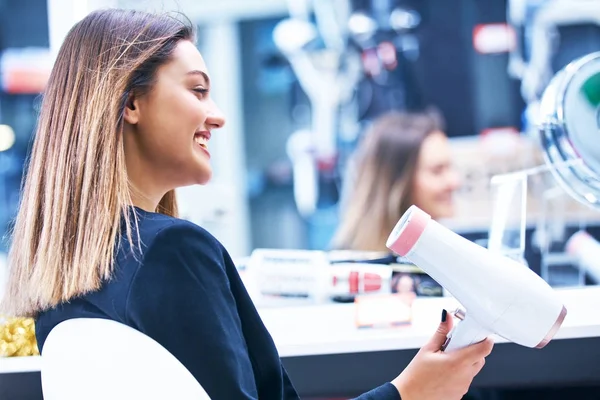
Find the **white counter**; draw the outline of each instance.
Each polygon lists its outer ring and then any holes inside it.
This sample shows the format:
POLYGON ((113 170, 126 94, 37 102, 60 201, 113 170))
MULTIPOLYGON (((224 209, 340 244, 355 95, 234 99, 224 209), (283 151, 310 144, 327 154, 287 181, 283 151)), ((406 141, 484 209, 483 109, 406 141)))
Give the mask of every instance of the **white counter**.
MULTIPOLYGON (((271 333, 282 358, 290 357, 413 349, 419 349, 430 337, 438 325, 442 309, 453 310, 457 305, 456 300, 449 298, 432 298, 415 300, 413 311, 413 324, 404 327, 388 328, 367 328, 357 329, 354 324, 354 304, 335 304, 316 306, 295 306, 280 308, 265 308, 259 310, 264 322, 271 333)), ((554 340, 600 337, 600 287, 557 290, 568 311, 567 317, 554 340)), ((25 357, 0 359, 0 373, 35 372, 40 370, 41 357, 25 357)), ((497 343, 505 342, 504 338, 496 338, 497 343)))
MULTIPOLYGON (((319 306, 299 306, 280 309, 274 308, 259 310, 264 322, 271 333, 282 357, 287 357, 323 354, 337 354, 409 349, 419 348, 431 337, 439 323, 442 309, 454 310, 458 304, 453 298, 417 299, 413 307, 413 322, 410 326, 389 328, 367 328, 357 329, 354 324, 354 304, 339 304, 319 306)), ((561 328, 554 339, 600 337, 600 287, 589 288, 557 290, 567 309, 567 316, 561 328)), ((495 337, 497 343, 507 342, 503 338, 495 337)))

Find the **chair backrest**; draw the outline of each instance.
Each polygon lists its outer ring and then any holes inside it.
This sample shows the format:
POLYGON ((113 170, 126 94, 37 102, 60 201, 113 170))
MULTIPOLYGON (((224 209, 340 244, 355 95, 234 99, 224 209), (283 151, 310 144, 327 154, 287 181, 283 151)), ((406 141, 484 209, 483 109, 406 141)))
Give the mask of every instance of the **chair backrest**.
POLYGON ((41 375, 44 400, 106 400, 157 399, 200 400, 211 399, 193 376, 176 358, 157 342, 140 332, 123 324, 111 320, 101 319, 80 318, 65 321, 56 326, 50 333, 43 347, 41 375))

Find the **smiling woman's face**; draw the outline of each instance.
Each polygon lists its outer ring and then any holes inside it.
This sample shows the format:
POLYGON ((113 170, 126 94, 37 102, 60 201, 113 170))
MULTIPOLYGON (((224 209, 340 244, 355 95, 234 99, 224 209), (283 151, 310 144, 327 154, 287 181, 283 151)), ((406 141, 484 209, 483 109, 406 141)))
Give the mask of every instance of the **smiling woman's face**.
POLYGON ((210 96, 210 83, 207 69, 204 60, 194 44, 188 41, 181 41, 176 47, 169 62, 158 68, 152 89, 146 94, 132 99, 125 111, 125 151, 128 173, 135 186, 144 188, 148 191, 159 190, 163 192, 179 187, 194 184, 206 184, 211 177, 212 173, 208 143, 212 130, 223 126, 225 122, 223 115, 210 96))

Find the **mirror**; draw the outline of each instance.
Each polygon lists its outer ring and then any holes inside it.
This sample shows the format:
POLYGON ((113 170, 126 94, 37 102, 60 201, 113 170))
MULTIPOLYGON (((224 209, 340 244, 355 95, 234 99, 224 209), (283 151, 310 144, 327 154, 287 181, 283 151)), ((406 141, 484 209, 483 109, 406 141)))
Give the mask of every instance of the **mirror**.
POLYGON ((540 105, 539 129, 545 160, 559 184, 574 198, 584 204, 600 211, 600 51, 585 56, 570 63, 553 78, 543 94, 540 105))

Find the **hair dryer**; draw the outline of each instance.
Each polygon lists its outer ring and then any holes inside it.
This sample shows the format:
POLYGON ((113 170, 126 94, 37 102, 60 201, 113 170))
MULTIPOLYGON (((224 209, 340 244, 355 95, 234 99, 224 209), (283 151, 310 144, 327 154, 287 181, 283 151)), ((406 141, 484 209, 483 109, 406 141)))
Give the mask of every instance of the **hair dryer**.
POLYGON ((466 310, 457 310, 454 315, 460 320, 449 334, 447 340, 442 349, 446 351, 462 348, 481 341, 493 333, 510 341, 528 347, 542 348, 553 338, 565 318, 567 311, 550 286, 531 270, 518 262, 493 252, 463 238, 435 221, 426 213, 414 205, 403 215, 392 232, 386 244, 388 248, 408 259, 427 273, 453 295, 466 310))

